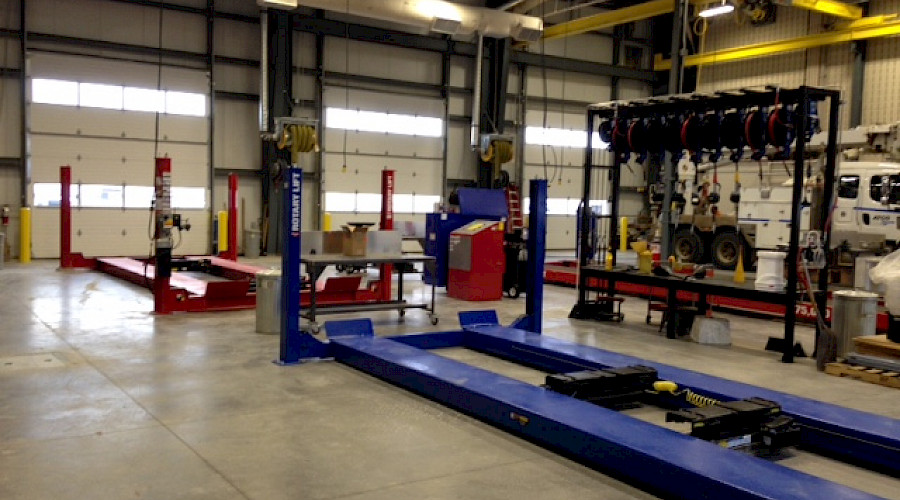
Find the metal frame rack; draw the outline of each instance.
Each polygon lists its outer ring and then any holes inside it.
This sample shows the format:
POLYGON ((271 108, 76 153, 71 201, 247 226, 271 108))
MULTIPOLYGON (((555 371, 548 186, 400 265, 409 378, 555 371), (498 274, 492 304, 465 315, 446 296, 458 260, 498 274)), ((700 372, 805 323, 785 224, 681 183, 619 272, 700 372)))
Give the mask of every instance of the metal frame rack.
MULTIPOLYGON (((594 165, 593 132, 597 130, 601 120, 624 119, 631 120, 671 115, 678 116, 756 107, 760 109, 795 106, 795 130, 805 131, 810 127, 811 104, 828 100, 829 129, 825 153, 824 192, 818 220, 825 224, 834 192, 833 184, 836 166, 838 121, 840 101, 840 91, 806 86, 795 88, 783 88, 767 87, 761 90, 746 89, 708 94, 691 94, 655 97, 641 100, 617 101, 592 105, 587 110, 587 145, 583 170, 583 207, 589 204, 592 177, 596 168, 608 168, 612 186, 609 242, 618 241, 618 192, 621 166, 628 161, 630 153, 615 150, 612 168, 594 165)), ((798 133, 793 155, 793 186, 789 248, 787 257, 788 271, 787 288, 785 294, 777 294, 780 302, 786 305, 782 362, 793 362, 794 328, 798 295, 798 252, 800 244, 800 221, 806 147, 804 133, 798 133)), ((592 288, 587 283, 593 278, 592 271, 602 269, 589 261, 590 210, 582 210, 578 245, 579 249, 578 300, 572 314, 590 307, 588 295, 592 288)), ((668 242, 672 224, 668 211, 671 204, 676 158, 667 152, 659 164, 667 165, 664 177, 666 187, 662 220, 664 242, 668 242)), ((827 266, 819 275, 818 294, 821 298, 820 310, 824 310, 824 300, 828 286, 827 266)), ((607 280, 607 287, 610 297, 615 293, 614 280, 607 280)), ((616 256, 615 245, 611 245, 610 251, 614 265, 616 256)), ((829 235, 825 233, 824 248, 829 248, 829 235)), ((741 290, 737 288, 732 296, 741 297, 741 290)))

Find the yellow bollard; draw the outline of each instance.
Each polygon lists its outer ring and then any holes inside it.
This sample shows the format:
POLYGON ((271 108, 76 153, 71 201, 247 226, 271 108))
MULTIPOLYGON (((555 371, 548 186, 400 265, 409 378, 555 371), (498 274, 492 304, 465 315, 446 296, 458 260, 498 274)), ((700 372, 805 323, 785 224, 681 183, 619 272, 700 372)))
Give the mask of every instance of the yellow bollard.
POLYGON ((325 231, 331 231, 332 229, 332 216, 330 213, 326 212, 323 215, 323 221, 322 230, 325 231))
POLYGON ((621 225, 620 234, 620 251, 626 251, 628 248, 628 217, 621 217, 620 222, 621 220, 620 227, 621 225))
POLYGON ((223 252, 228 250, 228 211, 219 211, 218 213, 217 236, 218 234, 217 245, 218 252, 223 252))
POLYGON ((20 255, 19 259, 21 263, 31 263, 31 209, 28 207, 22 207, 20 210, 20 255))

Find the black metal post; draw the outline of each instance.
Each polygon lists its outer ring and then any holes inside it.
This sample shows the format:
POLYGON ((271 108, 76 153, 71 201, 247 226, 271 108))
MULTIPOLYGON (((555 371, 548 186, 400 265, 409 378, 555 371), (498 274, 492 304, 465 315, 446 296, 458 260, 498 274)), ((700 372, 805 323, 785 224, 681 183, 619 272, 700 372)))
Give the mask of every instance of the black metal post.
MULTIPOLYGON (((507 89, 511 38, 484 38, 485 57, 480 61, 476 61, 475 64, 483 64, 481 87, 480 120, 480 126, 479 133, 483 134, 504 132, 507 89)), ((494 188, 494 167, 493 162, 483 162, 478 156, 478 186, 484 188, 494 188)))
POLYGON ((449 129, 450 76, 451 68, 451 62, 452 40, 446 36, 447 49, 441 53, 442 64, 441 67, 441 96, 443 103, 444 114, 443 119, 442 158, 441 192, 441 204, 447 204, 448 200, 448 184, 447 180, 448 174, 449 129))
POLYGON ((578 251, 579 271, 577 281, 578 305, 584 304, 587 299, 586 281, 579 269, 588 264, 589 251, 588 247, 590 226, 590 199, 593 165, 593 131, 595 127, 596 112, 588 110, 587 115, 587 146, 585 152, 585 161, 583 169, 583 189, 581 217, 579 221, 579 234, 578 251))
MULTIPOLYGON (((260 71, 269 71, 270 76, 268 88, 270 129, 273 125, 272 120, 276 117, 291 116, 292 110, 292 15, 283 11, 269 10, 267 15, 269 16, 269 68, 261 68, 260 71)), ((265 246, 267 253, 272 254, 279 252, 282 247, 282 236, 279 230, 284 213, 282 198, 276 194, 280 188, 280 180, 276 172, 276 162, 280 159, 290 164, 289 152, 277 150, 273 141, 263 141, 263 202, 267 210, 268 231, 265 246)))
MULTIPOLYGON (((859 40, 851 43, 851 52, 853 59, 851 73, 850 119, 849 127, 855 127, 861 125, 862 120, 863 93, 865 70, 865 65, 867 53, 867 41, 863 40, 859 40)), ((833 129, 837 126, 829 122, 829 129, 833 129)))
POLYGON ((19 4, 20 48, 20 102, 21 106, 20 113, 20 150, 21 164, 20 207, 28 207, 28 192, 31 181, 32 170, 29 140, 29 116, 27 102, 27 85, 28 79, 27 50, 28 44, 26 10, 26 0, 20 0, 19 4))
MULTIPOLYGON (((794 331, 796 319, 796 305, 797 299, 799 242, 804 184, 805 148, 805 131, 808 125, 808 120, 810 96, 808 87, 804 86, 800 88, 800 97, 797 108, 799 115, 797 122, 797 137, 794 164, 792 195, 790 237, 788 255, 788 270, 785 325, 782 361, 786 363, 794 362, 794 331)), ((830 124, 831 129, 837 124, 830 124)))
MULTIPOLYGON (((320 123, 319 132, 319 150, 315 153, 316 167, 314 174, 315 190, 315 217, 313 217, 317 229, 322 229, 323 225, 324 189, 324 159, 325 145, 324 122, 325 118, 324 113, 324 51, 325 37, 321 34, 315 34, 315 94, 314 98, 315 114, 320 123)), ((345 68, 348 73, 350 68, 345 68)))
MULTIPOLYGON (((215 119, 215 47, 214 43, 215 25, 215 0, 207 0, 206 17, 206 35, 208 83, 209 100, 208 137, 208 180, 210 197, 209 201, 210 213, 215 215, 215 174, 216 170, 214 149, 215 119)), ((212 247, 215 240, 215 225, 211 224, 209 230, 209 250, 212 251, 212 247)))

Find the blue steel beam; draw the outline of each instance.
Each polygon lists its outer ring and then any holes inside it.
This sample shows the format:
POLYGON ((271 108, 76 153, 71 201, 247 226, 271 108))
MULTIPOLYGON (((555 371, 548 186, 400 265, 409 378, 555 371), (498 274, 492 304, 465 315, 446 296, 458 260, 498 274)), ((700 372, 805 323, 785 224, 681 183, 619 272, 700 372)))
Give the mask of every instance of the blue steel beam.
MULTIPOLYGON (((341 337, 331 339, 331 352, 340 362, 405 388, 555 450, 569 454, 592 466, 661 496, 692 499, 741 499, 818 500, 825 499, 868 500, 879 498, 835 483, 727 449, 581 401, 442 357, 390 339, 367 337, 341 337)), ((437 340, 447 334, 431 336, 437 340)))
POLYGON ((559 372, 629 366, 638 364, 656 368, 661 379, 670 380, 706 396, 724 400, 732 400, 759 397, 778 402, 785 413, 793 417, 803 427, 802 440, 803 446, 841 459, 900 476, 900 421, 734 381, 728 380, 643 359, 602 350, 507 327, 481 325, 468 328, 463 336, 463 346, 550 372, 559 372))

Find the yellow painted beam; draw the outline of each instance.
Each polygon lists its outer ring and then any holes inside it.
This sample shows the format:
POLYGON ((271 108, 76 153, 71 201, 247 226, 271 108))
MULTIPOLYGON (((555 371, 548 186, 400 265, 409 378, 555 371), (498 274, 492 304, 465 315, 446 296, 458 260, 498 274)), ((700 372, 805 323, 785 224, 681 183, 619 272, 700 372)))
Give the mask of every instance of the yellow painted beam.
MULTIPOLYGON (((685 67, 719 64, 741 60, 764 57, 789 52, 861 40, 900 35, 900 21, 892 21, 870 26, 852 28, 782 40, 737 47, 687 56, 684 62, 685 67)), ((671 60, 663 60, 658 54, 654 64, 654 71, 664 71, 671 69, 671 60)))
POLYGON ((863 9, 858 6, 849 4, 836 0, 784 0, 779 3, 816 12, 851 20, 856 20, 863 17, 863 9))
POLYGON ((674 0, 654 0, 644 3, 580 18, 567 22, 544 28, 543 38, 547 40, 580 34, 592 31, 609 28, 618 25, 641 20, 673 12, 674 8, 674 0))

